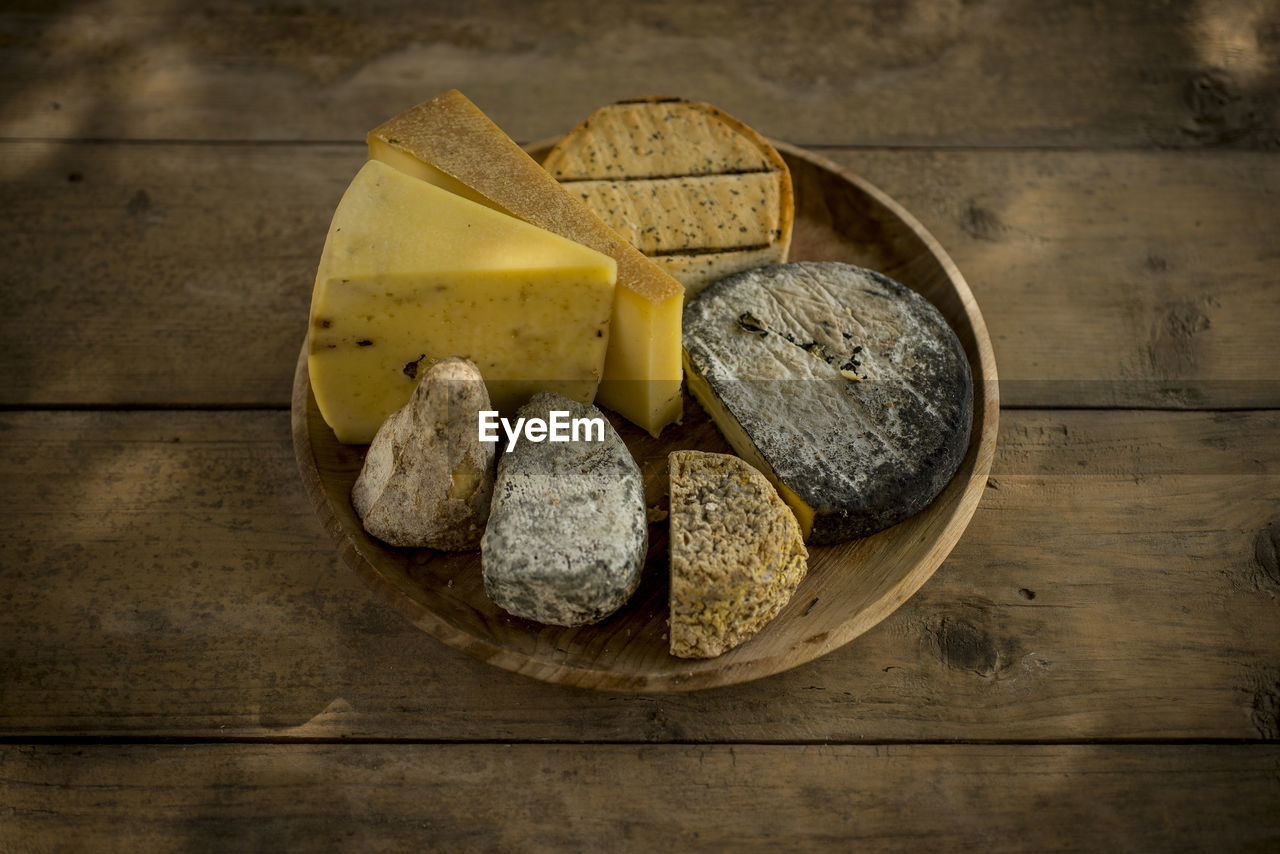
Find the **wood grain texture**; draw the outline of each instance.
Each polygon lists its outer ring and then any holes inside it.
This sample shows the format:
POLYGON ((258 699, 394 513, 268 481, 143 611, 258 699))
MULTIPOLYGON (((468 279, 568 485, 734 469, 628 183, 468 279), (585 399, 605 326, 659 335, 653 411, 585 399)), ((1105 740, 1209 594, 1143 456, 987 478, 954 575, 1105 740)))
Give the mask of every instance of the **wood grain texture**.
POLYGON ((837 160, 877 184, 921 218, 956 260, 984 310, 1001 367, 1001 403, 1039 406, 1268 407, 1280 404, 1280 300, 1279 251, 1270 235, 1280 233, 1280 158, 1270 155, 1031 153, 1013 155, 967 152, 914 153, 859 151, 840 155, 837 160))
POLYGON ((466 5, 378 2, 270 3, 97 0, 76 3, 8 2, 0 18, 0 136, 55 138, 352 140, 406 107, 450 88, 460 88, 516 138, 526 140, 563 132, 602 104, 646 94, 680 95, 712 102, 772 137, 807 145, 883 145, 1275 148, 1280 142, 1280 10, 1264 0, 1123 3, 1017 0, 930 3, 805 0, 781 6, 748 2, 652 3, 622 7, 557 0, 532 4, 485 0, 466 5))
POLYGON ((877 851, 919 847, 992 851, 1059 850, 1271 850, 1280 840, 1280 746, 790 746, 304 745, 284 746, 237 744, 0 747, 0 799, 6 806, 0 844, 5 850, 202 851, 330 850, 567 851, 777 851, 877 851))
POLYGON ((422 633, 373 596, 339 559, 301 491, 284 412, 15 412, 0 414, 0 480, 8 484, 0 503, 0 736, 339 738, 416 738, 437 740, 774 741, 1181 739, 1280 738, 1280 637, 1266 630, 1280 618, 1280 574, 1275 561, 1280 515, 1280 413, 1005 412, 991 482, 966 535, 927 585, 886 621, 839 651, 785 674, 740 686, 668 696, 592 692, 543 684, 472 661, 422 633))
POLYGON ((1001 0, 733 2, 619 4, 274 0, 13 0, 0 7, 0 342, 0 716, 0 850, 594 850, 712 849, 1275 850, 1280 844, 1280 328, 1280 204, 1280 6, 1268 0, 1001 0), (1154 407, 1165 411, 1005 410, 993 475, 966 536, 927 584, 888 619, 841 650, 757 683, 675 695, 601 693, 550 685, 494 669, 434 641, 377 600, 336 555, 300 488, 285 410, 322 238, 339 195, 363 160, 363 133, 407 106, 458 86, 520 141, 560 135, 606 101, 656 92, 709 100, 771 137, 813 147, 889 192, 941 240, 976 294, 992 333, 1005 403, 1018 407, 1154 407), (159 407, 159 411, 38 411, 48 407, 159 407), (1225 739, 1215 744, 1110 743, 1225 739))
MULTIPOLYGON (((1280 233, 1280 159, 1255 153, 1148 153, 836 151, 825 154, 888 192, 938 237, 973 289, 988 322, 1002 379, 1002 403, 1018 406, 1262 407, 1279 405, 1280 287, 1273 234, 1280 233)), ((248 145, 109 145, 2 143, 0 163, 0 226, 11 238, 8 262, 0 273, 1 403, 11 405, 288 405, 294 358, 303 335, 315 267, 334 206, 365 156, 361 145, 299 147, 248 145)))

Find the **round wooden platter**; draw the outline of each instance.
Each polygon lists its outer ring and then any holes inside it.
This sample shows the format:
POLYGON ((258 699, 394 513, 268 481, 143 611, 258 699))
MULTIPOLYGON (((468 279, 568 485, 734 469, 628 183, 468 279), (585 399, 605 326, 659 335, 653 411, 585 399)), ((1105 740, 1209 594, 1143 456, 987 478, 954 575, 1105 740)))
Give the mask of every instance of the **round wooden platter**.
MULTIPOLYGON (((483 590, 479 552, 451 553, 389 547, 365 534, 348 498, 366 447, 339 444, 319 414, 309 383, 305 343, 298 362, 292 396, 292 432, 302 477, 318 515, 345 561, 385 600, 417 626, 447 644, 495 666, 550 682, 620 691, 675 691, 740 683, 787 670, 840 647, 882 621, 925 583, 957 543, 980 501, 994 455, 998 415, 998 384, 992 348, 979 306, 952 260, 913 216, 877 188, 831 162, 794 147, 775 142, 790 166, 795 189, 796 212, 791 260, 838 260, 878 270, 923 294, 943 313, 960 338, 973 370, 974 410, 970 447, 957 475, 941 495, 921 513, 872 537, 840 545, 811 547, 808 573, 787 607, 756 636, 715 660, 683 660, 667 653, 667 526, 664 520, 650 525, 650 545, 640 589, 618 613, 598 624, 576 628, 554 627, 512 617, 491 602, 483 590)), ((649 506, 666 505, 666 458, 669 451, 688 448, 731 452, 716 428, 686 393, 683 425, 668 427, 657 440, 617 417, 610 416, 641 467, 649 506)), ((551 143, 528 146, 539 161, 551 143)))

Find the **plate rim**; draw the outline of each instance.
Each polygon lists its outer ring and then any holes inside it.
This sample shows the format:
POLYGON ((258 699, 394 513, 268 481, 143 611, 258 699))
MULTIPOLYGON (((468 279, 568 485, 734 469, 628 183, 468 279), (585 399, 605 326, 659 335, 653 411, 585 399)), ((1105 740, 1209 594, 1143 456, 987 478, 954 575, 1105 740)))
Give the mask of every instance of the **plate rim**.
MULTIPOLYGON (((810 662, 840 647, 879 624, 922 587, 946 559, 970 523, 985 490, 994 456, 999 417, 998 375, 988 330, 977 301, 957 266, 933 235, 896 200, 867 180, 824 157, 785 142, 769 140, 788 161, 802 160, 846 182, 887 210, 921 241, 951 283, 974 339, 977 361, 969 360, 974 383, 974 415, 982 426, 972 434, 960 471, 973 454, 973 469, 953 510, 929 552, 886 592, 859 612, 806 643, 800 656, 792 646, 783 654, 728 662, 722 667, 678 668, 683 659, 671 658, 676 667, 662 674, 637 674, 613 669, 581 666, 537 658, 453 625, 448 619, 407 594, 385 577, 349 536, 328 499, 310 438, 308 410, 314 406, 307 366, 307 343, 304 337, 295 371, 291 399, 291 432, 295 456, 303 483, 318 519, 335 542, 344 561, 380 597, 418 628, 449 646, 496 667, 547 682, 608 691, 667 692, 723 687, 774 675, 810 662)), ((523 146, 529 153, 550 147, 558 137, 523 146)))

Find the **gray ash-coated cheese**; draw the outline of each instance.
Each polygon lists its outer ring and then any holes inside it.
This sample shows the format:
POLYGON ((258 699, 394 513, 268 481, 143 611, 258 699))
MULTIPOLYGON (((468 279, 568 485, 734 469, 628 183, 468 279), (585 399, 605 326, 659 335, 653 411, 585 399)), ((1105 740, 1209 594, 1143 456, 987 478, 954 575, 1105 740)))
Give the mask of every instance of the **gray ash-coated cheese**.
POLYGON ((570 419, 599 418, 604 427, 604 441, 580 439, 568 442, 534 442, 523 438, 500 458, 490 516, 480 548, 485 589, 492 600, 511 614, 551 625, 574 626, 602 620, 622 606, 638 586, 647 548, 647 518, 641 474, 627 447, 598 409, 543 391, 518 411, 518 417, 550 420, 550 410, 568 411, 570 419))
POLYGON ((879 273, 837 262, 799 262, 760 268, 721 279, 691 300, 682 318, 686 373, 691 391, 711 415, 737 453, 766 473, 795 511, 810 543, 832 543, 867 535, 891 526, 926 507, 954 476, 967 449, 972 419, 973 394, 970 368, 959 341, 937 309, 918 294, 879 273))

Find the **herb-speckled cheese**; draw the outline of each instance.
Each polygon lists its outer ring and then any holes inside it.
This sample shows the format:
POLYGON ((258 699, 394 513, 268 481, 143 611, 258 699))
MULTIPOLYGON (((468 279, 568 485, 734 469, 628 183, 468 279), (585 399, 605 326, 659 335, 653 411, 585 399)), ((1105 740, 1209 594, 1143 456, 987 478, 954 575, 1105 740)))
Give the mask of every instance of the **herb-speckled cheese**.
POLYGON ((593 398, 603 369, 616 274, 614 259, 372 160, 355 176, 335 211, 318 270, 311 306, 308 366, 311 384, 321 413, 341 442, 368 443, 386 417, 404 405, 428 368, 439 359, 458 355, 471 360, 484 376, 494 407, 509 413, 538 390, 553 390, 587 403, 593 398))
POLYGON ((803 262, 746 271, 716 282, 690 301, 684 316, 686 372, 690 391, 706 409, 736 452, 766 474, 795 512, 809 543, 831 543, 868 535, 903 520, 929 504, 954 476, 967 449, 972 417, 972 378, 964 350, 940 313, 925 298, 879 273, 836 262, 803 262))
POLYGON ((673 98, 641 98, 599 108, 551 150, 543 164, 567 189, 581 197, 596 214, 685 286, 688 298, 714 280, 737 271, 784 261, 788 254, 794 216, 793 190, 788 166, 776 149, 759 133, 710 104, 673 98))

